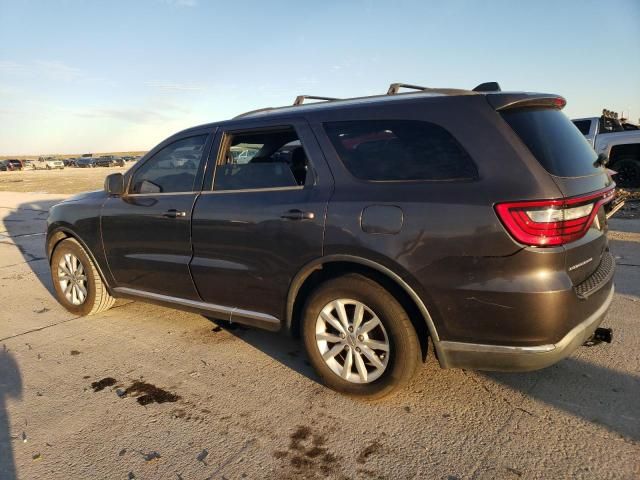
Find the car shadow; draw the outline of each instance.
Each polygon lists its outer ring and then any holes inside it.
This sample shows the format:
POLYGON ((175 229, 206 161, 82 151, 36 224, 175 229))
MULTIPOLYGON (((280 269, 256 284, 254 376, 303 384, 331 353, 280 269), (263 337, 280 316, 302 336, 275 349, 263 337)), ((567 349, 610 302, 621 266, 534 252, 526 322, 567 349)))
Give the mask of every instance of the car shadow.
POLYGON ((7 405, 8 398, 18 399, 22 399, 22 377, 17 363, 14 357, 3 345, 0 349, 0 480, 13 480, 17 478, 12 442, 11 430, 7 405))
POLYGON ((244 326, 240 324, 215 319, 208 317, 204 317, 218 327, 224 330, 258 350, 264 353, 281 364, 315 382, 321 384, 320 378, 315 372, 308 359, 301 340, 280 333, 276 333, 244 326))
MULTIPOLYGON (((508 388, 522 393, 528 397, 588 422, 602 426, 632 441, 640 441, 640 376, 593 364, 580 358, 570 357, 546 369, 525 373, 512 373, 482 372, 483 376, 508 388)), ((533 416, 538 415, 525 409, 526 413, 533 416)), ((607 346, 599 346, 591 348, 607 348, 607 346)))
POLYGON ((44 287, 54 296, 55 292, 52 283, 45 249, 46 231, 46 222, 49 208, 64 198, 41 201, 37 201, 19 204, 15 209, 8 207, 9 213, 0 218, 0 268, 13 267, 23 263, 29 266, 32 272, 44 287))

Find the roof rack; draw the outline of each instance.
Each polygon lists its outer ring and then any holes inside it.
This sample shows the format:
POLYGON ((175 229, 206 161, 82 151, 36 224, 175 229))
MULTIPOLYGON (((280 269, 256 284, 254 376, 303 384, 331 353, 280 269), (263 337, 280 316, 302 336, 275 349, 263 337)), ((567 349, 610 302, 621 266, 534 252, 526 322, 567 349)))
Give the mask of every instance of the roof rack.
POLYGON ((388 89, 387 95, 394 95, 398 94, 400 89, 403 88, 415 90, 426 91, 431 90, 431 88, 427 87, 401 83, 391 83, 388 89))
POLYGON ((293 104, 295 106, 302 105, 306 99, 318 100, 329 101, 334 101, 339 100, 341 99, 330 97, 319 96, 307 95, 301 95, 297 96, 293 104))

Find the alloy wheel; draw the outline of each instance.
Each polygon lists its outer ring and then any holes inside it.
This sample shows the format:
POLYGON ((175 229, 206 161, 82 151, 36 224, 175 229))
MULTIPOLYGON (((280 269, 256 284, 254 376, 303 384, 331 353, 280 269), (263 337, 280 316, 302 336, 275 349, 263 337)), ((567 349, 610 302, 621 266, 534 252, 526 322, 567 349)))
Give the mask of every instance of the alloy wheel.
POLYGON ((79 259, 74 255, 70 253, 66 253, 61 258, 58 265, 58 280, 62 291, 67 301, 74 305, 82 305, 85 301, 87 297, 87 276, 83 266, 79 259))
POLYGON ((390 350, 390 342, 384 326, 376 314, 362 302, 350 299, 337 299, 326 305, 321 311, 316 321, 315 337, 317 346, 322 357, 327 366, 337 375, 350 383, 370 383, 381 377, 388 365, 390 350))

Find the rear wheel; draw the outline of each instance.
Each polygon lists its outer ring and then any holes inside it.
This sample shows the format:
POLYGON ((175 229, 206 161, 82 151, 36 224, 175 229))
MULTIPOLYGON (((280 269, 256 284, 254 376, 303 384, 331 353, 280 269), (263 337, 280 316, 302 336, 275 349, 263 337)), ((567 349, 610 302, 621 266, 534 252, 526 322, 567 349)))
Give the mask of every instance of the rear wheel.
POLYGON ((303 336, 306 349, 312 364, 327 386, 342 393, 372 399, 381 398, 403 387, 412 377, 421 361, 421 351, 418 337, 406 312, 394 297, 379 284, 362 275, 350 274, 322 284, 307 301, 303 321, 303 336))
POLYGON ((618 173, 613 177, 618 186, 628 188, 640 187, 640 159, 629 156, 627 157, 623 157, 616 159, 611 166, 611 169, 618 173))
POLYGON ((69 238, 62 241, 56 246, 51 259, 51 272, 53 284, 59 303, 73 314, 82 316, 95 314, 107 310, 115 303, 115 299, 109 294, 94 264, 82 247, 76 240, 69 238))

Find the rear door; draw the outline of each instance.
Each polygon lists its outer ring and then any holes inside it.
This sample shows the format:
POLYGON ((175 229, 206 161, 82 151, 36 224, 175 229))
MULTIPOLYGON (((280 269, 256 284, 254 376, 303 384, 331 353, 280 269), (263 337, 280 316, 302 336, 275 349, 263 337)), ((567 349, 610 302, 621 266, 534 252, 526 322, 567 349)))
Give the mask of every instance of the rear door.
POLYGON ((194 210, 192 231, 194 255, 191 265, 192 274, 203 301, 236 309, 232 317, 242 323, 242 317, 266 318, 275 325, 283 318, 289 286, 294 276, 305 264, 322 255, 325 213, 333 182, 318 145, 306 122, 299 119, 279 120, 236 124, 223 127, 214 146, 218 151, 215 179, 205 180, 209 187, 198 199, 194 210))
POLYGON ((584 237, 565 245, 567 270, 575 285, 581 283, 599 267, 603 254, 607 248, 607 224, 604 208, 604 202, 610 199, 611 190, 615 184, 605 168, 596 164, 597 154, 588 142, 561 111, 556 108, 509 108, 500 112, 503 118, 516 133, 538 161, 552 177, 565 199, 584 198, 584 201, 575 201, 575 207, 593 205, 593 210, 587 213, 594 218, 584 237))

